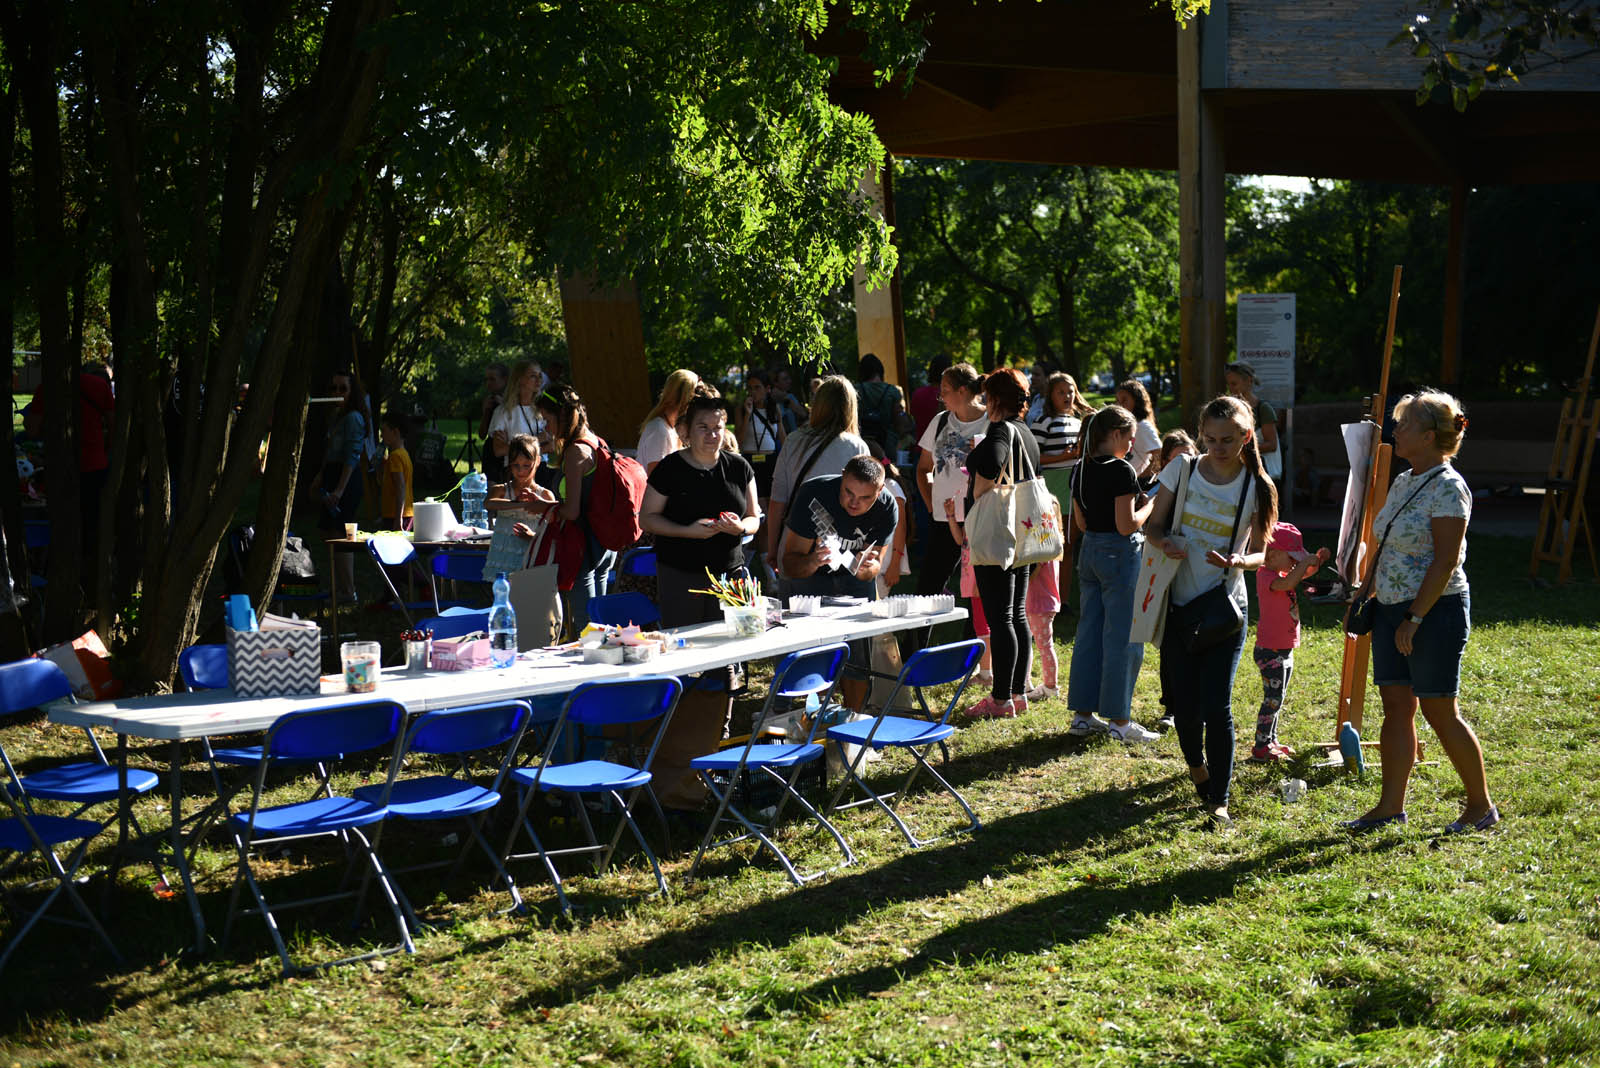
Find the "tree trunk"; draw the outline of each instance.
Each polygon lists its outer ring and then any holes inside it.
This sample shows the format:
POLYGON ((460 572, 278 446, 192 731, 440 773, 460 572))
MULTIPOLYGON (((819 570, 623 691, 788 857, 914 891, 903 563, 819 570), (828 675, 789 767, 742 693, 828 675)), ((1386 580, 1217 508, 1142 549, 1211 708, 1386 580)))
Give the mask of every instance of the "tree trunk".
MULTIPOLYGON (((0 632, 0 658, 7 662, 25 657, 30 650, 17 596, 29 597, 29 570, 18 480, 0 476, 0 547, 0 632)), ((15 118, 16 100, 14 79, 7 79, 0 105, 0 203, 0 333, 9 340, 15 336, 14 310, 16 249, 14 226, 14 190, 12 168, 15 143, 15 118)), ((7 412, 14 410, 12 379, 15 364, 14 355, 8 352, 7 368, 0 386, 0 403, 7 412)), ((11 419, 0 420, 0 456, 11 456, 14 451, 11 419)))
POLYGON ((39 2, 4 7, 3 21, 6 50, 21 90, 23 110, 30 133, 36 261, 32 266, 41 341, 41 388, 46 394, 43 413, 46 427, 46 485, 52 529, 47 580, 50 590, 43 627, 44 640, 53 641, 74 637, 81 622, 81 512, 79 494, 78 374, 81 354, 71 350, 68 296, 71 280, 71 255, 64 234, 65 205, 58 86, 55 69, 62 51, 63 12, 57 4, 39 2))
POLYGON ((1061 368, 1076 381, 1082 382, 1076 345, 1075 278, 1075 271, 1056 270, 1056 281, 1058 317, 1061 334, 1061 368))

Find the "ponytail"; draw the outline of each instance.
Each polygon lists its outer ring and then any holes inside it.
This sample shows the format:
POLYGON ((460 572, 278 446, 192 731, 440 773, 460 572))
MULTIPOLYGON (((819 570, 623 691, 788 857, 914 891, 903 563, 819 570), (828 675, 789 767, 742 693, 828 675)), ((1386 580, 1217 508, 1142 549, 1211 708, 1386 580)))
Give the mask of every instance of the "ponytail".
POLYGON ((1134 416, 1126 409, 1117 404, 1111 404, 1094 413, 1085 425, 1082 431, 1085 446, 1082 455, 1087 458, 1099 454, 1100 447, 1111 434, 1123 430, 1133 430, 1135 426, 1134 416))

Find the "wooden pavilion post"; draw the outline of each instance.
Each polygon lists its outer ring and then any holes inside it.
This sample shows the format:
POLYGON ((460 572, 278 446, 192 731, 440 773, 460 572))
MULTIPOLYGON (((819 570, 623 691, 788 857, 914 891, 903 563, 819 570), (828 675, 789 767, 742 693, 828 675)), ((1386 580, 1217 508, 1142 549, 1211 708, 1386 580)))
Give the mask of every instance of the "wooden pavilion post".
POLYGON ((617 448, 631 447, 637 443, 637 429, 652 405, 637 289, 632 280, 619 287, 600 287, 590 275, 565 275, 560 282, 570 364, 571 383, 583 400, 593 429, 617 448))
POLYGON ((1180 25, 1177 31, 1178 84, 1180 317, 1180 393, 1182 409, 1186 416, 1219 391, 1226 354, 1224 162, 1221 105, 1214 93, 1202 91, 1201 66, 1201 18, 1180 25))
POLYGON ((1463 318, 1462 304, 1465 272, 1466 216, 1468 188, 1464 179, 1458 177, 1452 182, 1444 286, 1444 306, 1442 330, 1441 381, 1446 387, 1458 384, 1463 318))
MULTIPOLYGON (((865 268, 858 264, 854 282, 854 295, 859 356, 874 352, 884 364, 886 382, 900 386, 908 401, 910 388, 907 365, 900 283, 900 272, 897 268, 889 284, 875 289, 867 288, 865 268)), ((886 155, 884 164, 877 175, 869 173, 862 178, 862 193, 873 205, 876 211, 892 229, 895 220, 894 209, 892 157, 886 155)))

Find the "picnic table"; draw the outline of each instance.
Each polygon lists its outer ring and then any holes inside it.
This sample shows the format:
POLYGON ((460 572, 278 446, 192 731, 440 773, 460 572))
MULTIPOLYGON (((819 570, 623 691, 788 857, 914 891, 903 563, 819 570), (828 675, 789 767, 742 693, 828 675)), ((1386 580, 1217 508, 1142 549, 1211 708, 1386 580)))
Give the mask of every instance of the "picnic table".
MULTIPOLYGON (((750 637, 731 637, 724 622, 699 624, 666 632, 684 643, 649 662, 614 665, 583 663, 580 652, 547 649, 524 652, 512 667, 454 672, 383 669, 375 696, 397 702, 411 715, 436 709, 569 692, 581 683, 657 675, 691 675, 741 662, 772 659, 807 648, 964 620, 967 612, 959 608, 938 614, 879 617, 864 605, 822 610, 818 615, 785 614, 781 625, 750 637)), ((182 775, 184 743, 198 739, 265 731, 280 717, 291 712, 338 705, 368 696, 347 693, 341 676, 325 676, 319 694, 243 698, 221 689, 79 703, 68 700, 52 702, 46 710, 51 723, 104 729, 117 734, 117 763, 126 773, 128 737, 168 743, 171 825, 162 842, 146 843, 178 871, 195 930, 195 951, 206 951, 206 924, 185 855, 193 842, 184 833, 182 775)), ((127 798, 123 799, 120 844, 128 848, 127 798)), ((199 835, 207 824, 201 819, 192 834, 199 835)))

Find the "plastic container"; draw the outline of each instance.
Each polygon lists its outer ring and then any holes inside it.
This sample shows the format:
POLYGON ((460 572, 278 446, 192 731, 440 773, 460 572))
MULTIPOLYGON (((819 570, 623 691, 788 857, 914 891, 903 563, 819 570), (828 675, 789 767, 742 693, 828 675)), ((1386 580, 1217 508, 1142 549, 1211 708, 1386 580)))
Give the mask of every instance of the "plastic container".
POLYGON ((753 606, 723 606, 722 611, 729 636, 737 638, 759 636, 766 631, 766 610, 763 604, 753 606))
POLYGON ((461 486, 462 502, 462 511, 461 522, 465 525, 477 527, 488 527, 488 519, 484 503, 487 497, 488 483, 486 476, 480 472, 471 472, 463 481, 461 486))
POLYGON ((354 641, 341 643, 341 658, 344 681, 347 691, 354 693, 369 693, 375 691, 379 682, 380 659, 380 646, 378 642, 366 641, 354 641))
POLYGON ((491 666, 497 669, 510 668, 515 662, 518 650, 517 627, 515 613, 509 602, 509 584, 505 572, 500 572, 493 585, 494 601, 488 616, 488 626, 491 654, 491 666))
POLYGON ((424 639, 418 640, 406 640, 404 644, 408 671, 427 671, 431 665, 431 639, 424 639))
POLYGON ((1288 804, 1295 804, 1303 798, 1308 789, 1308 785, 1305 780, 1297 778, 1287 778, 1280 781, 1280 788, 1284 802, 1288 804))

